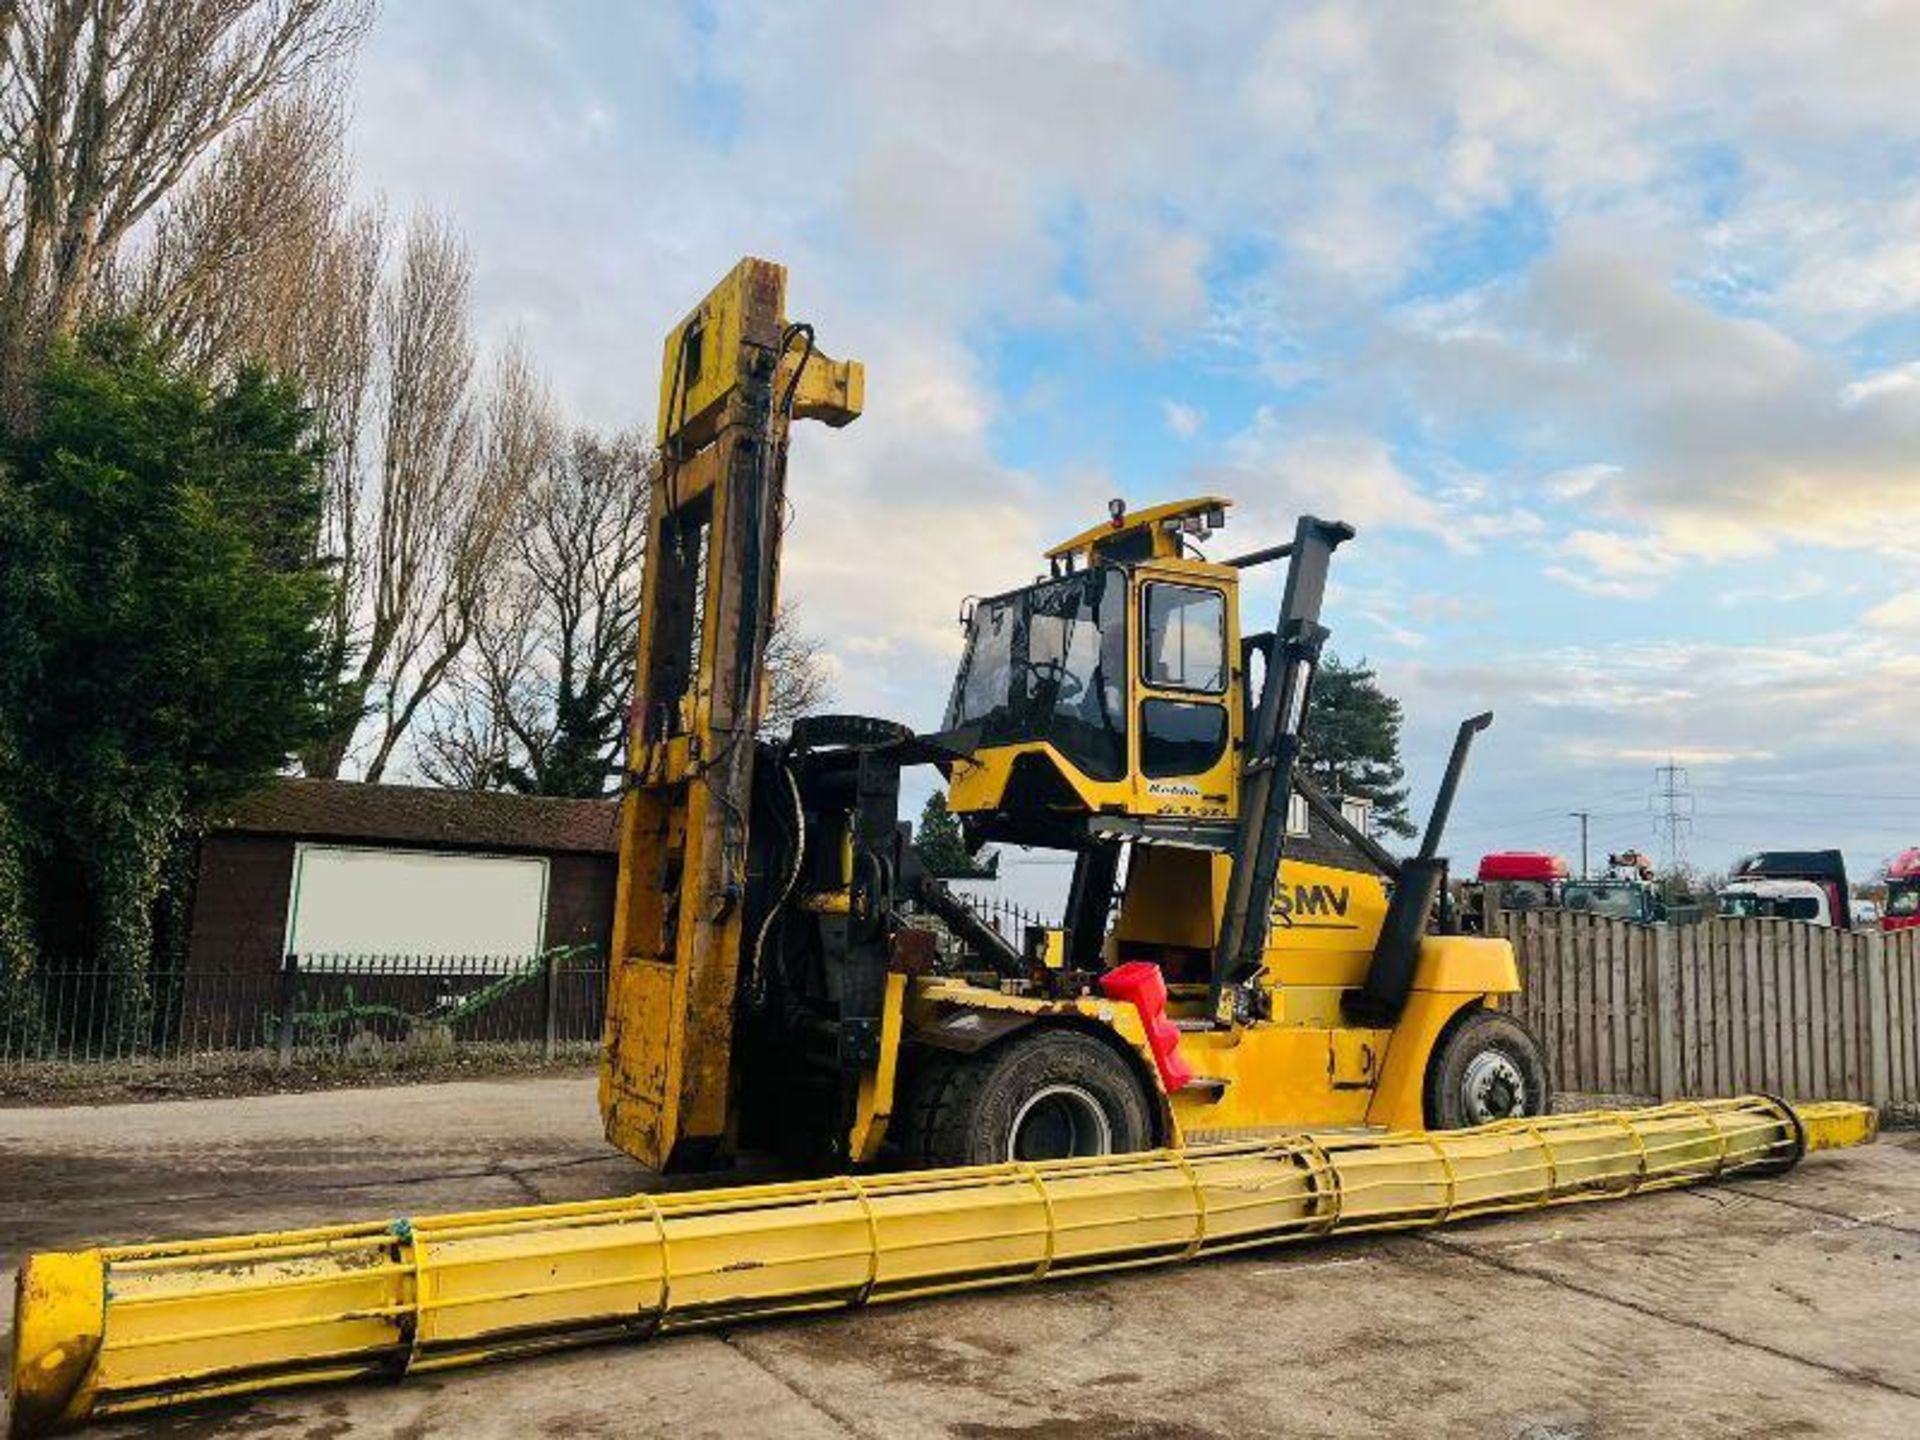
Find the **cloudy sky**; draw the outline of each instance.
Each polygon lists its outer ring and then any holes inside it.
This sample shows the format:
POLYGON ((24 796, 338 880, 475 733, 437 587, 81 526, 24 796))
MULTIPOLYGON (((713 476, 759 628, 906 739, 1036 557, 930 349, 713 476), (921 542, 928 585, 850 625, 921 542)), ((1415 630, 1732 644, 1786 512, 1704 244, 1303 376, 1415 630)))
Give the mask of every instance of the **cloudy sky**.
MULTIPOLYGON (((787 593, 833 650, 843 706, 935 724, 957 650, 957 602, 1030 579, 1040 550, 1098 517, 1112 494, 1136 505, 1214 489, 1238 500, 1226 543, 1239 550, 1279 538, 1302 508, 1354 522, 1328 615, 1341 655, 1368 658, 1408 707, 1408 768, 1423 810, 1454 722, 1479 707, 1497 712, 1456 813, 1453 852, 1576 845, 1575 808, 1594 811, 1594 847, 1654 846, 1653 767, 1673 758, 1691 781, 1691 859, 1716 870, 1745 848, 1842 845, 1861 871, 1920 836, 1920 84, 1920 7, 1902 4, 1125 4, 494 4, 410 0, 389 6, 359 66, 354 139, 361 181, 395 208, 443 211, 470 236, 485 329, 524 332, 572 413, 608 426, 652 420, 663 332, 742 253, 787 263, 793 312, 816 322, 823 347, 868 362, 868 415, 846 432, 809 431, 794 449, 787 593)), ((1259 589, 1248 621, 1264 626, 1275 595, 1259 589)))

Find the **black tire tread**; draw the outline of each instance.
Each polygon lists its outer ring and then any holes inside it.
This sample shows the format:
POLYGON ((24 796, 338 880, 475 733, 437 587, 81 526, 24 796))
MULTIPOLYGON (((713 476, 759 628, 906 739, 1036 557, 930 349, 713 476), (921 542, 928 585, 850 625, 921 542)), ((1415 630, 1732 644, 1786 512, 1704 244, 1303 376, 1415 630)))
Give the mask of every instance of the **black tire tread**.
POLYGON ((989 1070, 979 1057, 927 1049, 917 1063, 904 1148, 911 1163, 919 1168, 939 1164, 942 1157, 957 1153, 964 1144, 966 1123, 989 1070))
POLYGON ((1115 1068, 1112 1078, 1132 1086, 1140 1103, 1143 1133, 1139 1138, 1140 1149, 1152 1145, 1154 1122, 1146 1096, 1125 1063, 1098 1039, 1069 1028, 1045 1027, 1024 1030, 984 1051, 970 1054, 923 1050, 916 1061, 902 1148, 909 1163, 921 1167, 943 1167, 977 1162, 984 1145, 978 1129, 982 1095, 1007 1069, 1039 1047, 1061 1047, 1087 1055, 1096 1064, 1111 1063, 1115 1068))
POLYGON ((1463 1012, 1445 1030, 1430 1057, 1423 1092, 1423 1110, 1429 1129, 1459 1128, 1465 1121, 1457 1112, 1457 1085, 1452 1083, 1456 1058, 1497 1043, 1515 1057, 1530 1082, 1527 1115, 1534 1116, 1551 1112, 1551 1079, 1540 1045, 1522 1023, 1504 1011, 1475 1008, 1463 1012))

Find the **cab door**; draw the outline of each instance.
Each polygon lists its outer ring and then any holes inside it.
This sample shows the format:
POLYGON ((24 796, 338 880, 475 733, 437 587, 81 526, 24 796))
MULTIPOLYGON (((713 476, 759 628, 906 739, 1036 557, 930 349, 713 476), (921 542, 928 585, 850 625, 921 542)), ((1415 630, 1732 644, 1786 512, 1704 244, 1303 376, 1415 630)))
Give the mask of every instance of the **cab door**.
POLYGON ((1224 820, 1234 812, 1241 725, 1240 706, 1236 703, 1238 639, 1232 579, 1184 571, 1144 569, 1134 575, 1136 655, 1134 770, 1137 813, 1224 820))

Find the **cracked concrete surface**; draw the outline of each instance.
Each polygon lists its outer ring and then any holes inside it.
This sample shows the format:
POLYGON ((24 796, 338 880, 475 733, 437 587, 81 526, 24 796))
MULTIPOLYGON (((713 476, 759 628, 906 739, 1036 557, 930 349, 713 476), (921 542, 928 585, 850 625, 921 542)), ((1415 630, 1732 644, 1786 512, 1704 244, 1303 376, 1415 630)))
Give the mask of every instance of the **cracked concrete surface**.
MULTIPOLYGON (((397 1386, 312 1391, 96 1433, 284 1437, 560 1436, 997 1437, 1482 1436, 1521 1440, 1670 1435, 1909 1437, 1920 1432, 1920 1134, 1899 1132, 1871 1150, 1816 1157, 1787 1177, 1158 1270, 750 1326, 413 1380, 397 1386)), ((0 1261, 32 1249, 610 1195, 654 1182, 601 1142, 590 1078, 534 1079, 76 1109, 0 1111, 0 1261)))

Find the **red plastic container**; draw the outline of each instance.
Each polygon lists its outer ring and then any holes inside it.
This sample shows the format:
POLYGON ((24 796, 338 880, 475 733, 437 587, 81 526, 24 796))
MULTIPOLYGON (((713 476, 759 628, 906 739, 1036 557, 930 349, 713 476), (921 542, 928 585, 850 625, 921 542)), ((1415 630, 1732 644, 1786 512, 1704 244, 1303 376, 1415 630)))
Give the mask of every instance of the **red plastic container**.
POLYGON ((1166 1016, 1167 992, 1164 976, 1159 966, 1147 961, 1133 961, 1118 966, 1100 976, 1100 990, 1109 999, 1132 1004, 1140 1016, 1156 1065, 1168 1093, 1181 1089, 1193 1079, 1195 1073, 1179 1053, 1180 1031, 1166 1016))

